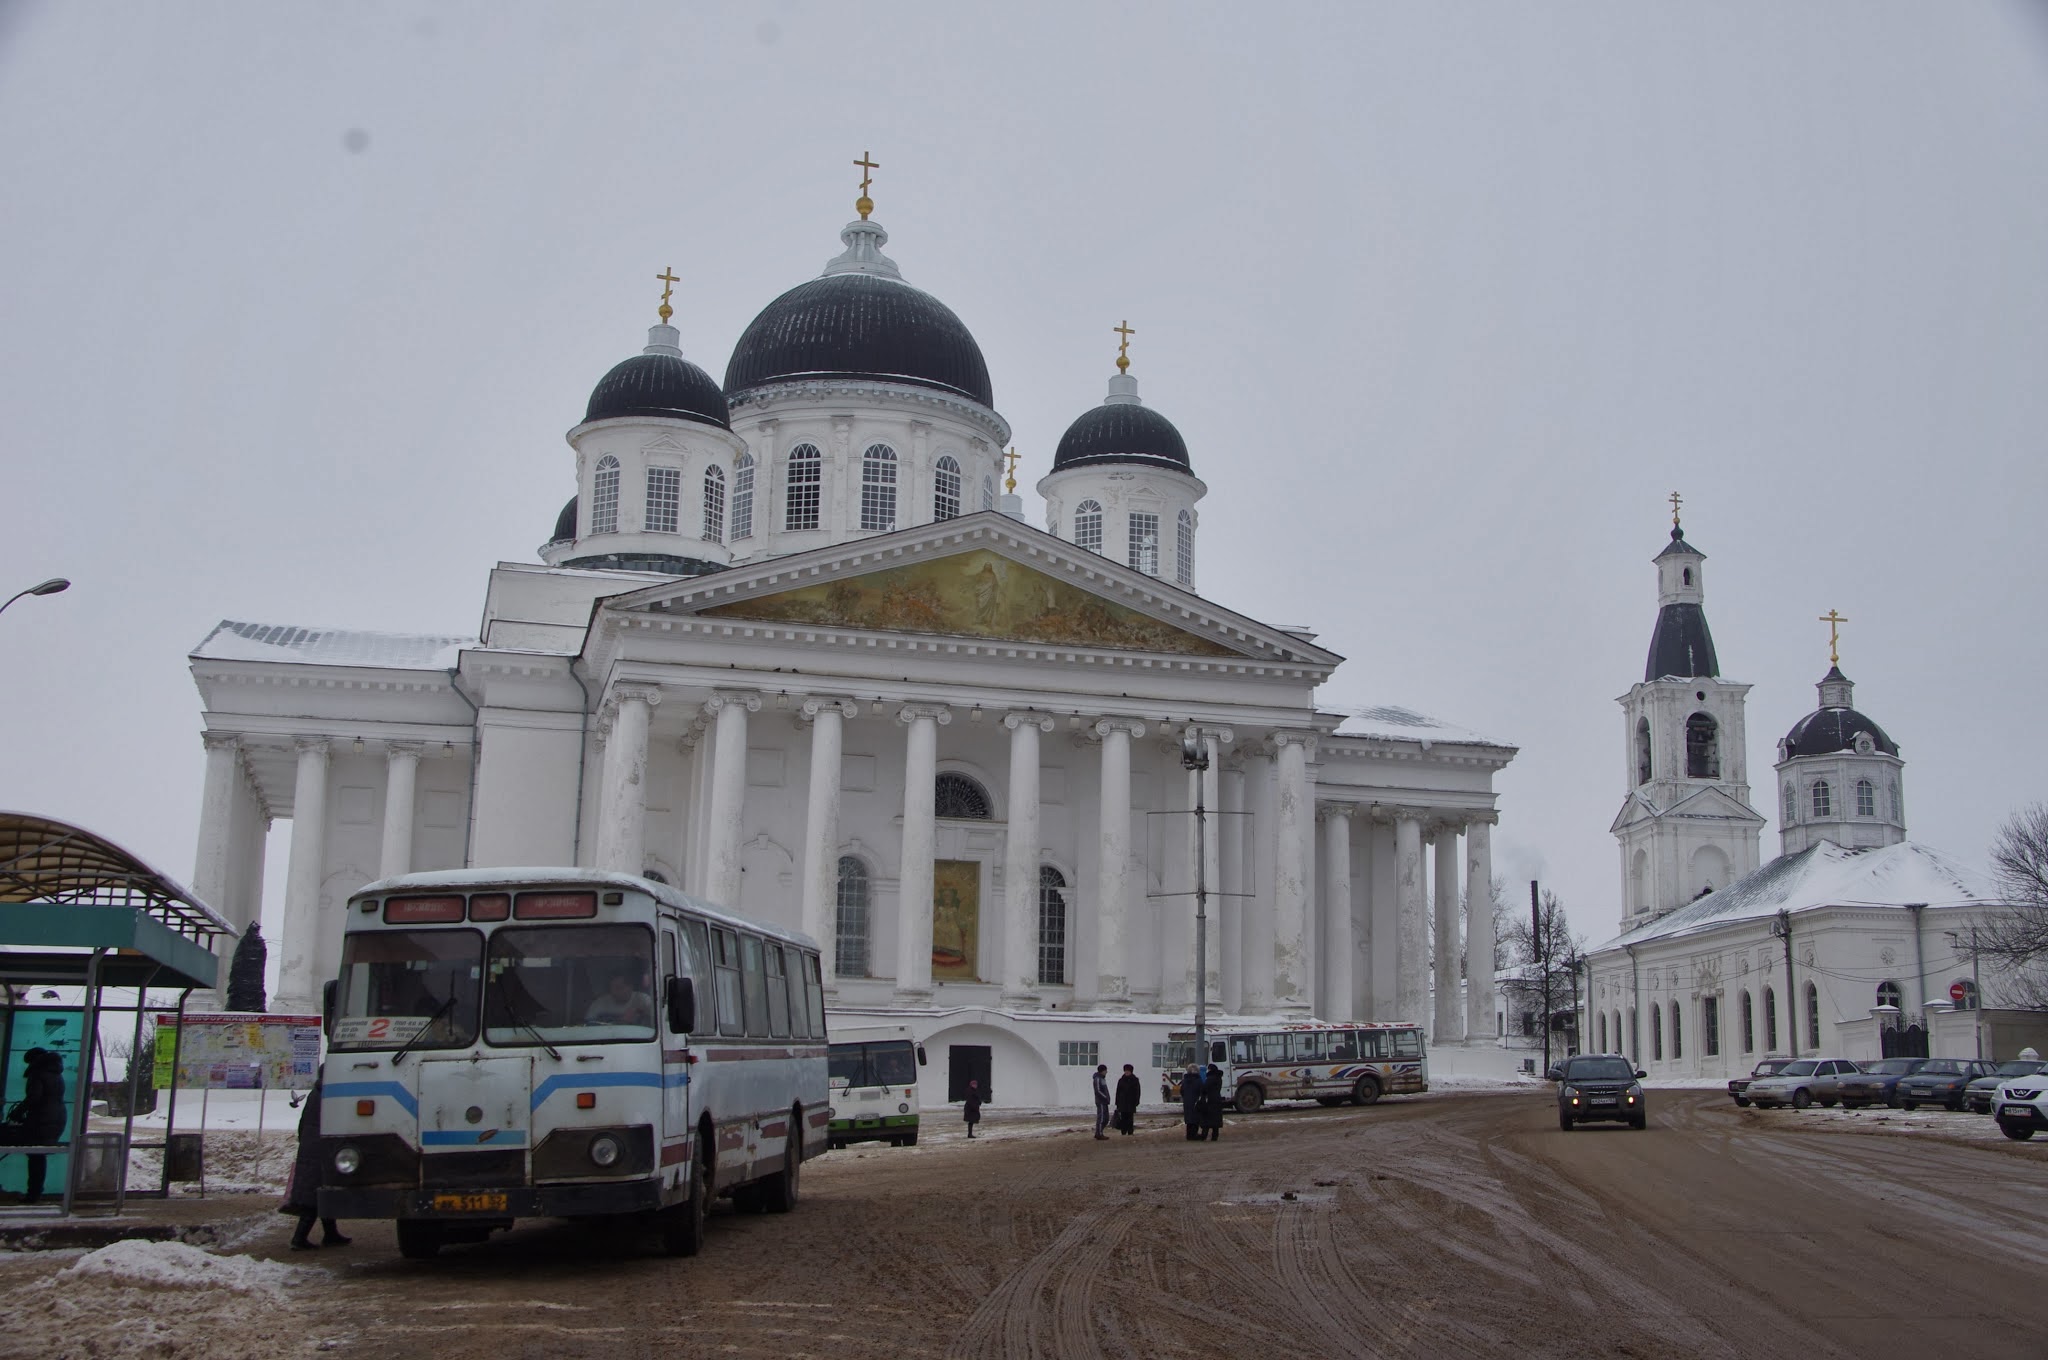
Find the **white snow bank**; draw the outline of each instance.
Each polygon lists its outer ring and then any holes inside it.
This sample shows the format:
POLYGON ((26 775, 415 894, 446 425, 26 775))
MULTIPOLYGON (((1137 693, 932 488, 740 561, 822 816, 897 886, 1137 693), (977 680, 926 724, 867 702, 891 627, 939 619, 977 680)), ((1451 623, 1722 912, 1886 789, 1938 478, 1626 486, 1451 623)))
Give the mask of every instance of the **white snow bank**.
POLYGON ((244 1256, 218 1256, 186 1243, 124 1240, 90 1252, 59 1273, 57 1279, 97 1276, 113 1278, 119 1282, 163 1287, 262 1293, 304 1282, 321 1273, 244 1256))

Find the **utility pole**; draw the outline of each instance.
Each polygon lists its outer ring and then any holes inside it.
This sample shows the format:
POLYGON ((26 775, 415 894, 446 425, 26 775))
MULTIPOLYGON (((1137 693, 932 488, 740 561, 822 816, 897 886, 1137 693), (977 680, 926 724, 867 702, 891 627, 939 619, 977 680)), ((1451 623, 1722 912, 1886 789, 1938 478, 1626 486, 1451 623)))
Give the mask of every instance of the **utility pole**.
POLYGON ((1195 775, 1195 793, 1196 939, 1197 951, 1195 1023, 1196 1049, 1200 1062, 1205 1066, 1211 1061, 1206 1032, 1206 903, 1208 892, 1206 881, 1206 815, 1203 774, 1210 766, 1205 733, 1191 725, 1182 736, 1182 764, 1195 775))
POLYGON ((1544 935, 1538 880, 1530 880, 1531 927, 1531 953, 1539 971, 1542 1012, 1540 1023, 1543 1048, 1543 1070, 1547 1074, 1550 1068, 1551 988, 1547 942, 1544 935))
POLYGON ((1797 1020, 1797 1001, 1795 987, 1791 941, 1791 927, 1789 910, 1779 909, 1772 932, 1783 940, 1787 995, 1784 1017, 1786 1024, 1787 1049, 1789 1056, 1796 1059, 1798 1055, 1796 1030, 1797 1020))

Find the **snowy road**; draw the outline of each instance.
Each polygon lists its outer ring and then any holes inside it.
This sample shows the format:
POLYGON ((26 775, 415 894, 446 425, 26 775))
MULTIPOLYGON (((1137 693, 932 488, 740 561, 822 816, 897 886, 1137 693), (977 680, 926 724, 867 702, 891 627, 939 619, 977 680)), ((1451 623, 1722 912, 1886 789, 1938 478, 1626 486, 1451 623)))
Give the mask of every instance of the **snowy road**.
MULTIPOLYGON (((399 1260, 386 1227, 355 1225, 356 1245, 334 1253, 286 1254, 282 1218, 253 1247, 256 1256, 320 1270, 248 1295, 265 1354, 634 1360, 643 1356, 1582 1356, 1844 1356, 1894 1352, 1903 1336, 1967 1338, 1972 1356, 2041 1356, 2048 1346, 2048 1146, 2004 1145, 1740 1109, 1712 1093, 1657 1092, 1650 1131, 1599 1127, 1560 1134, 1545 1094, 1444 1094, 1367 1109, 1286 1109, 1232 1122, 1220 1144, 1189 1144, 1161 1117, 1136 1138, 1096 1143, 1068 1118, 1038 1117, 993 1139, 834 1155, 805 1167, 802 1205, 792 1217, 717 1215, 707 1253, 693 1262, 661 1259, 628 1234, 560 1224, 532 1226, 424 1264, 399 1260)), ((110 1277, 80 1278, 64 1332, 15 1329, 7 1342, 39 1356, 144 1354, 104 1337, 91 1353, 79 1345, 103 1323, 189 1285, 130 1283, 89 1308, 110 1277)), ((241 1354, 177 1332, 175 1309, 158 1305, 154 1354, 241 1354)), ((17 1258, 0 1276, 13 1317, 39 1319, 30 1265, 17 1258)), ((1953 1115, 1959 1135, 1981 1117, 1953 1115)))

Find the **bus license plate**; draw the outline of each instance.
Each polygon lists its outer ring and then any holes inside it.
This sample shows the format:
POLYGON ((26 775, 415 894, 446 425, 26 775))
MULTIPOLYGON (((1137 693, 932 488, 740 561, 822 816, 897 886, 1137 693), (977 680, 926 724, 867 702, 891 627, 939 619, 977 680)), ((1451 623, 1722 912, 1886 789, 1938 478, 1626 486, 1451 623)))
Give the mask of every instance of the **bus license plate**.
POLYGON ((508 1196, 502 1192, 493 1193, 437 1194, 432 1197, 431 1206, 435 1211, 468 1212, 505 1212, 508 1206, 508 1196))

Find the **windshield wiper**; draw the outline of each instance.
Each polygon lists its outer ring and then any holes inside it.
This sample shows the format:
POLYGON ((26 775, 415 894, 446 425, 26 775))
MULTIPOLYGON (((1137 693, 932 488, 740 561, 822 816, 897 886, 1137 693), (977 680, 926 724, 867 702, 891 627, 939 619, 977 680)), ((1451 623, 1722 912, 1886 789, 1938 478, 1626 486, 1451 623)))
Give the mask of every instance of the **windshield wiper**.
POLYGON ((393 1055, 392 1064, 394 1069, 399 1065, 402 1059, 453 1006, 456 998, 452 990, 450 996, 442 1002, 429 1017, 426 1023, 393 1055))
POLYGON ((559 1061, 562 1055, 533 1025, 520 1015, 512 1003, 501 998, 499 1004, 504 1017, 513 1026, 522 1030, 544 1049, 552 1059, 559 1061))

